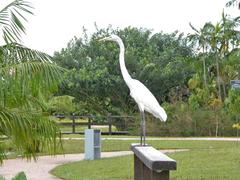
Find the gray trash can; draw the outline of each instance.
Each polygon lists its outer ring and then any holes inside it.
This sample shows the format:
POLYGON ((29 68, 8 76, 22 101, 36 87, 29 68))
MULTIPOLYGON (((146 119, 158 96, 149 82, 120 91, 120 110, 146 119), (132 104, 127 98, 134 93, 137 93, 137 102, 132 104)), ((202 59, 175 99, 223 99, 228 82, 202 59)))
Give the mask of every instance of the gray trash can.
POLYGON ((101 158, 101 131, 96 129, 85 129, 85 159, 87 160, 91 160, 101 158))

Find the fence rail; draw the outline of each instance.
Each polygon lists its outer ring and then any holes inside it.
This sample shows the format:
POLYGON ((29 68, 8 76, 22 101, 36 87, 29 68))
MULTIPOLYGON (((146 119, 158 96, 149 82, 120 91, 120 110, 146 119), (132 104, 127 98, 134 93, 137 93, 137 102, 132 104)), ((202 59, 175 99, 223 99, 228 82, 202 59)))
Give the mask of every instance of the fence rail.
POLYGON ((56 117, 60 119, 64 119, 64 118, 68 117, 73 121, 69 122, 58 122, 59 125, 66 126, 70 126, 72 127, 72 131, 70 132, 60 132, 63 134, 84 134, 84 132, 82 131, 78 131, 77 133, 76 128, 78 126, 87 126, 89 130, 90 129, 94 126, 96 125, 99 126, 108 126, 108 132, 101 132, 101 134, 106 135, 124 135, 128 134, 127 126, 126 121, 120 121, 120 124, 115 121, 114 119, 119 118, 124 119, 128 118, 135 119, 135 117, 133 116, 120 116, 116 115, 98 116, 94 116, 90 115, 84 116, 78 116, 74 115, 70 116, 58 115, 56 117), (76 119, 80 119, 81 118, 87 119, 87 122, 76 122, 76 119), (114 126, 118 127, 117 126, 121 127, 119 131, 113 131, 112 128, 114 126), (100 122, 96 121, 97 118, 103 120, 100 122))

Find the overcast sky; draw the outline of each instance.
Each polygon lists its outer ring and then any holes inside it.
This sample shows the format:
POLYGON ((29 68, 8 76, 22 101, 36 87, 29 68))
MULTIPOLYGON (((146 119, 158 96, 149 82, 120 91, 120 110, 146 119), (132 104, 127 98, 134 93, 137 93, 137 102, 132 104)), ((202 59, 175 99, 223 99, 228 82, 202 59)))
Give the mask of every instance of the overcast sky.
MULTIPOLYGON (((54 51, 58 51, 67 46, 67 43, 75 36, 80 37, 82 34, 82 27, 84 26, 88 31, 90 33, 94 32, 94 22, 96 22, 99 28, 107 27, 110 23, 114 27, 124 28, 128 26, 149 28, 157 32, 161 31, 169 33, 178 30, 185 33, 192 32, 191 28, 189 26, 189 21, 197 28, 202 27, 205 22, 211 22, 215 23, 220 20, 223 7, 227 13, 235 17, 235 16, 240 15, 240 11, 237 7, 231 8, 225 8, 225 5, 228 0, 117 0, 36 0, 28 0, 35 9, 33 11, 35 15, 28 17, 28 23, 26 24, 27 34, 22 36, 22 43, 28 47, 42 51, 52 55, 54 51)), ((0 9, 1 9, 12 0, 1 0, 0 9)))

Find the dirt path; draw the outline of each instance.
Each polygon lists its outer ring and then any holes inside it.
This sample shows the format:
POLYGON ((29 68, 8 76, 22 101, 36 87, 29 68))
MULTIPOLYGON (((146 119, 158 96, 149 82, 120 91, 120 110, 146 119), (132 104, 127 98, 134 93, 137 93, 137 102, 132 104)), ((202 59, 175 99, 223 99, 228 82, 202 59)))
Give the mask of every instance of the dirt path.
MULTIPOLYGON (((84 154, 82 153, 80 154, 70 154, 51 156, 40 156, 37 161, 38 162, 30 161, 31 162, 24 160, 26 159, 15 159, 5 160, 3 166, 0 167, 0 175, 2 175, 7 179, 5 180, 9 180, 20 171, 24 171, 26 173, 28 180, 57 180, 58 178, 50 174, 49 173, 50 170, 57 166, 61 164, 77 161, 83 160, 84 158, 84 154)), ((117 152, 103 152, 101 153, 101 157, 111 157, 122 156, 132 154, 132 152, 130 151, 119 151, 117 152)), ((163 150, 160 152, 167 153, 171 153, 179 151, 187 151, 185 150, 163 150)))

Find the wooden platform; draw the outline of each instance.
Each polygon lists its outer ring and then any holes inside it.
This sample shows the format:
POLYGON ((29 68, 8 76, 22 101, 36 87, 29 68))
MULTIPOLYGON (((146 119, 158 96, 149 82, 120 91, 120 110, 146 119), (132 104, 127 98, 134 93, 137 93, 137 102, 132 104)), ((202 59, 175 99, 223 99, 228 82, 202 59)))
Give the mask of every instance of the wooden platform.
POLYGON ((177 168, 177 162, 166 155, 157 150, 151 146, 145 145, 147 146, 142 146, 139 144, 131 144, 131 149, 134 153, 134 179, 137 180, 169 180, 169 171, 172 170, 176 170, 177 168))

